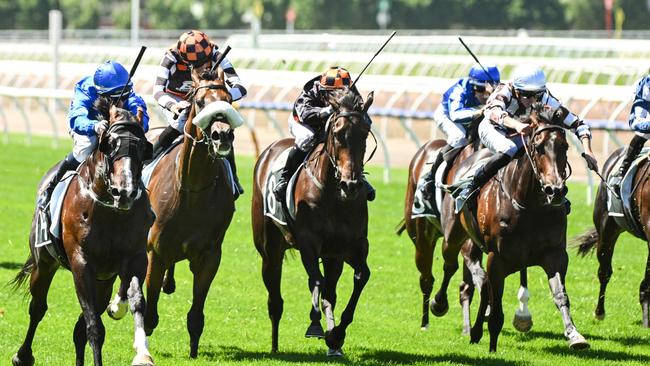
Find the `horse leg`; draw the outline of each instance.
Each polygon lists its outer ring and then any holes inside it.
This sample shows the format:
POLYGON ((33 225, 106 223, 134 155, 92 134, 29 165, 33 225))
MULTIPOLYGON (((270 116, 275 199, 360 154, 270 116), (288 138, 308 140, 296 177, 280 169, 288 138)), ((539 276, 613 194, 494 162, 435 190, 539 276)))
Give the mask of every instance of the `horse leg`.
POLYGON ((417 234, 414 241, 415 247, 415 260, 416 266, 420 274, 419 283, 422 294, 422 307, 421 330, 427 330, 429 327, 429 311, 428 309, 434 282, 432 271, 433 254, 438 236, 431 237, 426 225, 433 226, 428 223, 421 223, 420 219, 416 219, 417 227, 417 234))
POLYGON ((324 258, 323 261, 323 265, 325 280, 325 284, 321 298, 322 308, 325 314, 327 334, 334 328, 335 324, 334 310, 336 305, 337 298, 336 287, 343 270, 343 261, 338 259, 324 258))
POLYGON ((150 336, 158 325, 159 319, 158 311, 157 307, 165 269, 163 260, 154 250, 148 251, 148 264, 146 278, 146 292, 147 306, 145 307, 144 320, 144 327, 146 335, 150 336))
POLYGON ((490 335, 490 341, 489 352, 496 352, 497 348, 498 338, 502 329, 504 321, 504 315, 502 305, 502 300, 505 276, 506 276, 501 261, 496 257, 495 253, 490 253, 488 257, 487 272, 490 285, 490 297, 491 303, 490 314, 488 322, 488 328, 490 335))
POLYGON ((463 317, 463 324, 462 335, 469 335, 471 328, 471 319, 470 308, 477 282, 480 289, 485 278, 485 273, 481 265, 482 251, 469 240, 466 241, 461 250, 464 259, 463 274, 463 279, 459 287, 459 301, 462 309, 463 317))
POLYGON ((57 269, 58 265, 49 265, 41 263, 37 263, 32 270, 30 277, 30 291, 32 298, 30 302, 29 309, 30 320, 27 332, 24 341, 19 349, 12 359, 13 366, 32 366, 35 362, 32 351, 32 344, 35 334, 38 325, 44 316, 48 308, 47 301, 47 295, 53 278, 57 269))
POLYGON ((312 238, 309 240, 301 240, 298 242, 312 243, 312 246, 305 246, 300 249, 301 260, 308 275, 308 286, 312 296, 312 304, 310 312, 310 318, 311 322, 305 334, 306 337, 324 338, 324 332, 320 322, 322 316, 319 305, 321 292, 325 285, 325 280, 320 270, 318 261, 319 257, 315 248, 320 248, 320 239, 312 238))
POLYGON ((266 242, 266 249, 262 255, 262 278, 268 294, 267 303, 268 314, 272 324, 272 347, 271 352, 275 353, 278 352, 279 325, 283 311, 283 299, 281 295, 281 279, 284 251, 281 245, 282 239, 277 229, 271 229, 275 231, 268 231, 268 236, 266 242), (273 239, 270 235, 274 235, 273 239))
POLYGON ((646 266, 645 275, 643 280, 640 285, 639 293, 639 297, 642 310, 642 325, 646 328, 650 327, 649 313, 650 301, 650 242, 648 246, 649 251, 647 259, 646 266))
MULTIPOLYGON (((85 352, 85 348, 87 341, 86 322, 82 311, 79 316, 74 328, 73 335, 73 340, 75 345, 76 361, 76 365, 80 366, 84 365, 85 352)), ((114 278, 106 281, 96 281, 95 290, 95 294, 97 301, 97 312, 105 308, 110 299, 114 278)))
POLYGON ((152 366, 154 363, 148 348, 148 344, 144 324, 144 315, 146 304, 142 288, 147 269, 147 254, 144 250, 129 259, 124 276, 125 279, 130 279, 127 291, 127 295, 130 311, 134 319, 134 338, 133 347, 136 353, 132 361, 132 366, 152 366))
POLYGON ((127 295, 128 283, 128 279, 125 279, 120 276, 120 286, 118 291, 115 295, 113 299, 108 305, 106 311, 109 317, 115 320, 119 320, 123 318, 126 314, 128 310, 128 302, 127 295))
POLYGON ((594 312, 595 319, 603 320, 606 314, 605 307, 605 295, 607 286, 613 272, 612 265, 612 258, 618 236, 620 235, 620 231, 614 221, 607 217, 601 231, 599 229, 599 239, 597 243, 596 251, 599 264, 598 272, 598 276, 600 284, 597 306, 594 312))
MULTIPOLYGON (((81 306, 85 324, 86 338, 93 352, 94 364, 99 366, 103 365, 101 352, 105 337, 105 329, 97 306, 100 302, 97 297, 96 290, 97 283, 95 271, 85 258, 74 258, 71 261, 71 268, 73 275, 78 300, 81 306)), ((102 307, 102 311, 107 306, 108 298, 102 307)), ((107 296, 110 298, 110 291, 107 296)))
POLYGON ((199 258, 200 263, 190 260, 190 269, 193 274, 193 298, 192 305, 187 315, 187 327, 190 337, 190 358, 196 358, 198 355, 198 349, 200 338, 204 328, 204 315, 203 311, 206 299, 210 286, 214 279, 219 268, 222 254, 221 250, 221 246, 223 239, 223 234, 217 241, 216 246, 211 253, 206 253, 199 258))
POLYGON ((479 308, 477 314, 476 320, 470 331, 470 343, 478 343, 481 339, 483 335, 483 324, 485 321, 487 311, 489 306, 491 294, 490 285, 489 281, 484 278, 480 285, 475 282, 475 286, 480 289, 480 299, 479 308))
POLYGON ((439 290, 431 301, 430 306, 431 311, 434 315, 439 317, 445 315, 449 308, 447 293, 449 284, 451 279, 458 269, 458 256, 461 246, 450 246, 444 243, 443 257, 444 261, 443 268, 444 276, 439 290))
POLYGON ((162 290, 165 294, 173 294, 175 291, 176 287, 175 280, 174 276, 175 264, 172 264, 166 271, 163 279, 162 290))
POLYGON ((589 344, 581 334, 577 330, 570 314, 570 304, 568 295, 565 288, 565 278, 568 261, 568 256, 564 248, 553 252, 547 253, 542 266, 547 274, 550 289, 555 303, 562 317, 564 325, 564 334, 568 339, 570 348, 575 349, 584 349, 589 347, 589 344))
POLYGON ((528 302, 530 297, 529 292, 527 286, 527 269, 520 269, 520 287, 517 295, 519 302, 519 307, 516 311, 513 320, 513 325, 515 329, 521 332, 527 332, 531 329, 533 324, 532 320, 532 316, 528 308, 528 302))
POLYGON ((354 270, 353 290, 349 300, 344 310, 341 315, 341 320, 338 326, 335 326, 328 334, 325 339, 329 348, 327 352, 328 356, 343 356, 342 347, 345 340, 347 327, 352 323, 354 314, 358 301, 363 290, 370 277, 370 271, 366 261, 368 244, 366 240, 362 247, 361 251, 355 255, 350 263, 354 270))

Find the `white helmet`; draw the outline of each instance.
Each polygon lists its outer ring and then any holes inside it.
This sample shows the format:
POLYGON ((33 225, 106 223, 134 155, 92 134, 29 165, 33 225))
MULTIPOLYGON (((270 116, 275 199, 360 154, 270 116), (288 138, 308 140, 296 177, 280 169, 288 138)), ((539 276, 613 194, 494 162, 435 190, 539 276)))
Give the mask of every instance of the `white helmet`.
POLYGON ((513 85, 515 89, 525 91, 536 92, 546 90, 546 78, 544 72, 538 66, 530 64, 525 64, 517 67, 513 72, 513 85))

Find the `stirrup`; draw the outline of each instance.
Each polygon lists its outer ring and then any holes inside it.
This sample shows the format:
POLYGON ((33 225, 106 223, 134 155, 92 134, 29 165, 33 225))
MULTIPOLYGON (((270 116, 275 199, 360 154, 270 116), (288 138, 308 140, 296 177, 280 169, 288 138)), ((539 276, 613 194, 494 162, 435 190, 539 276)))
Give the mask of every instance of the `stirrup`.
POLYGON ((463 208, 466 204, 474 195, 477 190, 477 189, 470 186, 467 186, 458 196, 455 201, 455 214, 457 214, 461 212, 463 208))

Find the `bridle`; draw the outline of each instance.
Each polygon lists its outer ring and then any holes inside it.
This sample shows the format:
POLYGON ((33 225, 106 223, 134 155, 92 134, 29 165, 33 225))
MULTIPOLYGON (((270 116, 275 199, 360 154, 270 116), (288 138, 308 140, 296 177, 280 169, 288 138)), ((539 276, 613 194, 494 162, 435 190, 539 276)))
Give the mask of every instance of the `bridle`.
MULTIPOLYGON (((544 189, 544 183, 542 179, 536 164, 535 164, 533 159, 536 154, 537 149, 537 145, 534 141, 536 136, 543 132, 550 131, 556 131, 560 132, 564 137, 566 134, 566 130, 562 127, 558 125, 545 125, 534 130, 532 134, 529 138, 529 143, 526 143, 524 136, 520 134, 525 151, 525 153, 531 165, 535 179, 537 179, 542 190, 544 189)), ((567 164, 568 173, 564 177, 561 182, 563 186, 572 174, 572 167, 567 159, 566 165, 567 164)))

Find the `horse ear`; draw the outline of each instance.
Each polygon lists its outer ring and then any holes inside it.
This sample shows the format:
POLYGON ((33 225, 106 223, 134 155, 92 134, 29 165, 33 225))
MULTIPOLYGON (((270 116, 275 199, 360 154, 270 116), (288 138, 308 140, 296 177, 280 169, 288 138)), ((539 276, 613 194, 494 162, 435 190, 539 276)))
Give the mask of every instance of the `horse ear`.
POLYGON ((374 100, 374 91, 371 91, 368 95, 365 102, 364 103, 363 108, 363 112, 366 113, 372 104, 374 100))
POLYGON ((110 108, 109 113, 109 124, 110 124, 117 119, 118 107, 114 105, 113 104, 110 108))
POLYGON ((137 110, 136 118, 138 122, 142 125, 143 123, 143 118, 144 112, 142 108, 140 107, 138 107, 137 110))
POLYGON ((217 67, 217 75, 220 80, 225 81, 225 74, 223 69, 222 69, 221 66, 217 67))

